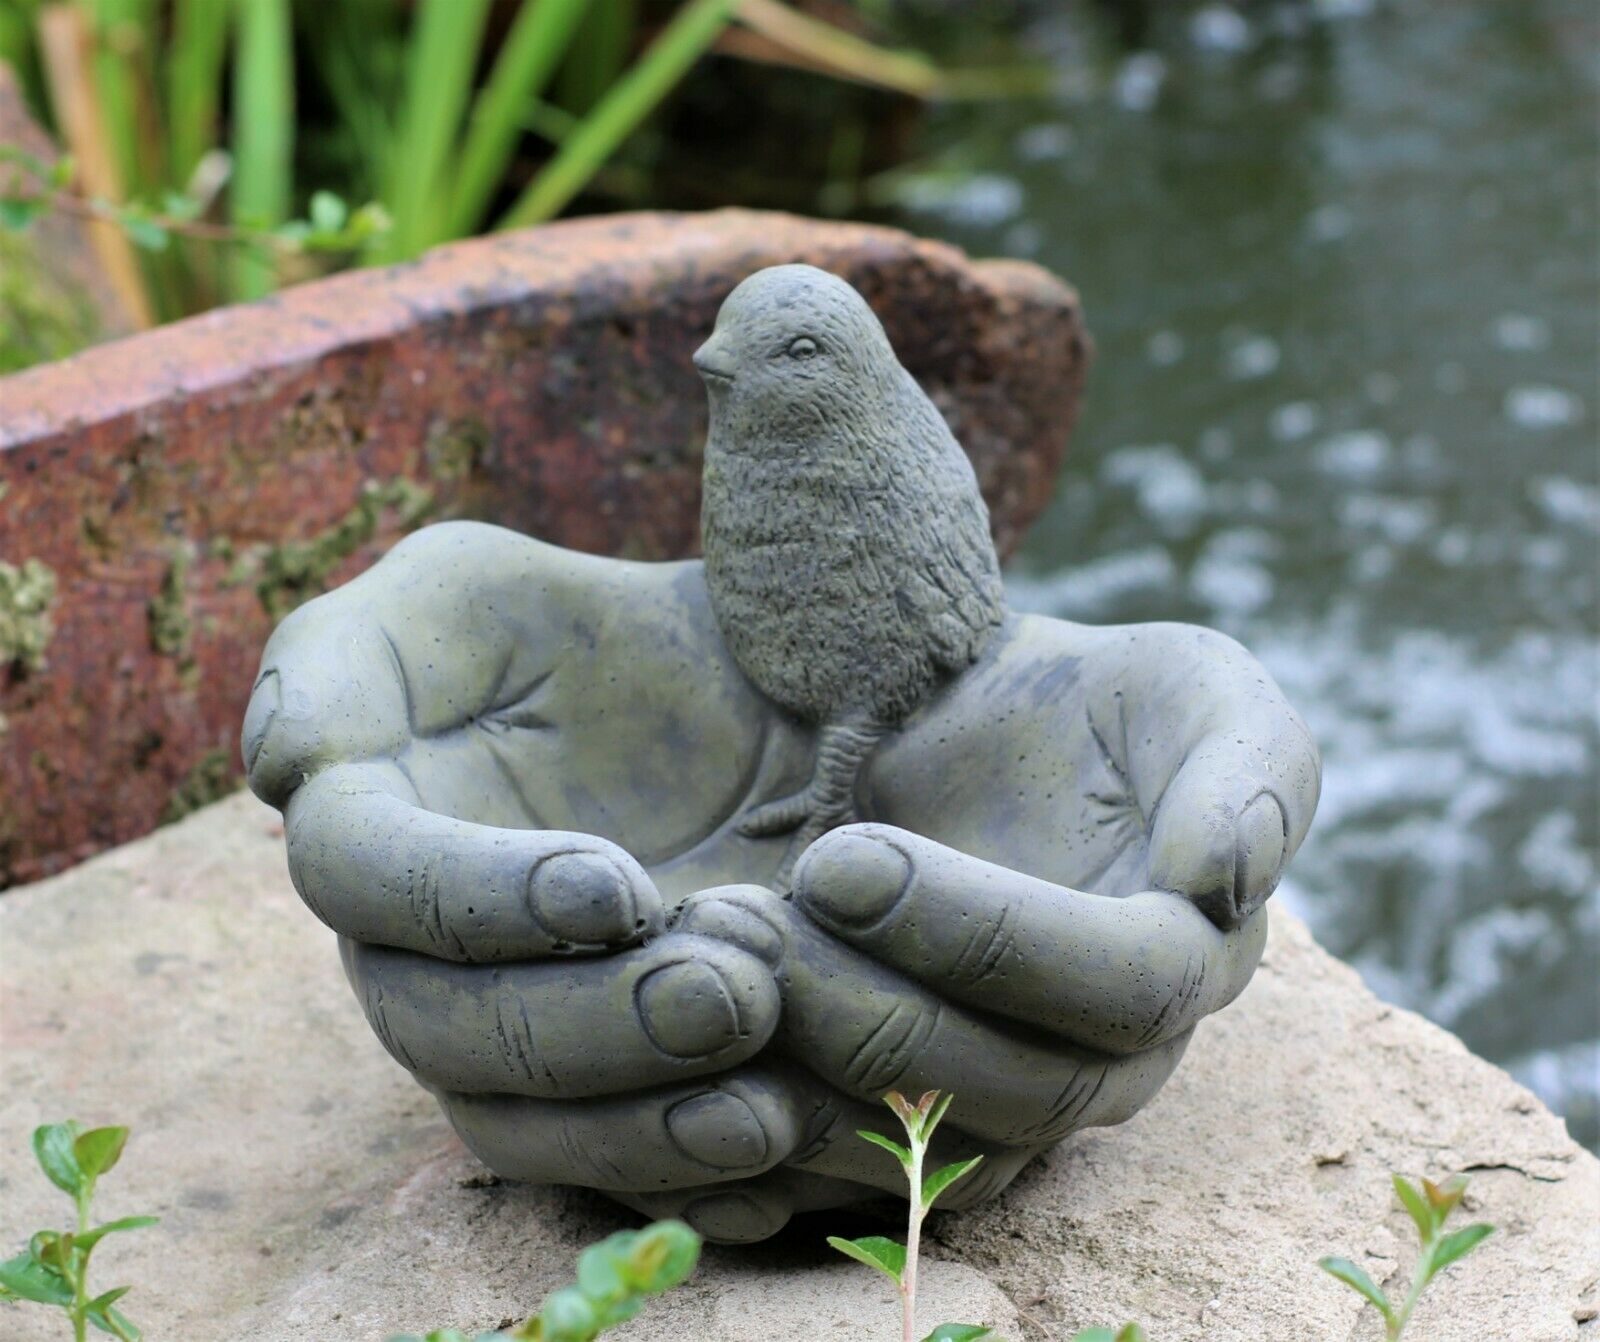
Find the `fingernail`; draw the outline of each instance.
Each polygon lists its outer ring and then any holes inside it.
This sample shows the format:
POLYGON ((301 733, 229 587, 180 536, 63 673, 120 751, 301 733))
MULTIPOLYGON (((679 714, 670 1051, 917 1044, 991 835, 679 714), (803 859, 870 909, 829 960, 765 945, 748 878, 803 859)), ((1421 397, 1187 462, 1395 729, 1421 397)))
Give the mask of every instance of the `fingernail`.
POLYGON ((686 910, 676 929, 727 941, 751 953, 772 968, 777 968, 782 961, 784 946, 780 932, 761 917, 731 902, 713 898, 699 901, 686 910))
POLYGON ((722 1092, 709 1092, 679 1102, 666 1113, 666 1124, 669 1135, 676 1146, 691 1159, 720 1170, 751 1169, 766 1161, 769 1148, 766 1133, 753 1109, 738 1096, 722 1092))
POLYGON ((701 1058, 714 1053, 738 1040, 740 1032, 736 1001, 724 979, 710 966, 690 960, 656 969, 640 981, 636 990, 638 1015, 650 1039, 665 1053, 680 1058, 701 1058))
POLYGON ((912 875, 910 861, 898 849, 882 841, 859 834, 843 833, 817 841, 802 859, 795 875, 796 899, 823 920, 854 925, 866 925, 886 915, 903 895, 912 875))
POLYGON ((787 1209, 742 1193, 731 1192, 711 1195, 697 1200, 683 1209, 682 1217, 690 1226, 709 1240, 727 1243, 745 1243, 766 1238, 780 1230, 790 1217, 787 1209))
POLYGON ((247 772, 254 769, 264 744, 266 736, 279 709, 281 701, 281 681, 279 672, 274 668, 263 672, 252 693, 243 725, 242 736, 243 743, 242 752, 247 772))
POLYGON ((1236 831, 1236 862, 1234 900, 1239 916, 1246 916, 1261 905, 1274 888, 1283 864, 1285 849, 1285 819, 1276 798, 1264 792, 1252 801, 1240 816, 1236 831))
POLYGON ((555 942, 586 945, 611 944, 631 939, 638 932, 638 911, 632 883, 614 860, 600 854, 571 852, 549 856, 538 863, 529 877, 527 903, 531 915, 555 942))

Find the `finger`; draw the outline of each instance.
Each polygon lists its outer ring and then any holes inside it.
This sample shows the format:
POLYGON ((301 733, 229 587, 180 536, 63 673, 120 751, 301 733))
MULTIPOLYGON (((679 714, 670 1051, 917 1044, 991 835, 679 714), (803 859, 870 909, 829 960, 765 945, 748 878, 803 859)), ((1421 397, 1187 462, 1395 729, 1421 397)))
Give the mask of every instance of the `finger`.
POLYGON ((750 1058, 768 1042, 776 1026, 781 1001, 768 966, 738 947, 701 937, 671 934, 636 950, 605 958, 486 966, 455 965, 405 951, 341 940, 346 971, 375 1031, 393 1057, 432 1088, 473 1093, 508 1093, 546 1098, 579 1098, 647 1088, 727 1069, 750 1058))
POLYGON ((441 732, 483 708, 499 683, 517 683, 536 669, 522 664, 523 648, 513 631, 528 618, 526 592, 549 591, 563 553, 503 530, 474 523, 452 522, 426 527, 399 542, 374 565, 348 583, 301 606, 282 620, 268 642, 242 732, 242 750, 252 790, 279 809, 305 778, 338 761, 396 756, 417 736, 441 732), (493 608, 505 618, 485 619, 484 611, 493 608))
POLYGON ((846 1094, 870 1102, 895 1089, 915 1093, 936 1089, 954 1093, 949 1122, 979 1139, 1011 1146, 1048 1145, 1081 1128, 1122 1122, 1153 1096, 1178 1062, 1189 1036, 1183 1035, 1127 1057, 1118 1057, 1006 1028, 955 1005, 839 941, 790 904, 757 887, 728 887, 695 895, 686 905, 678 927, 716 935, 766 957, 783 991, 783 1018, 776 1038, 782 1051, 846 1094), (763 925, 759 933, 748 932, 751 923, 763 925))
POLYGON ((362 764, 327 769, 297 789, 285 808, 290 875, 309 908, 335 931, 360 941, 402 948, 453 961, 485 962, 600 952, 630 945, 662 928, 662 897, 638 863, 617 845, 596 836, 568 832, 507 829, 469 823, 417 807, 395 795, 406 783, 390 765, 362 764))
POLYGON ((1176 1038, 1233 997, 1259 958, 1266 923, 1232 938, 1223 933, 1186 899, 1156 892, 1118 899, 1079 892, 986 862, 903 830, 875 823, 837 829, 813 844, 796 869, 793 894, 798 908, 841 940, 926 985, 941 997, 1051 1032, 1082 1046, 1122 1055, 1176 1038))
POLYGON ((1149 870, 1151 885, 1185 895, 1222 929, 1235 928, 1265 903, 1309 826, 1320 786, 1319 764, 1308 736, 1286 720, 1277 732, 1241 729, 1215 732, 1203 737, 1187 754, 1155 806, 1150 835, 1149 870))
MULTIPOLYGON (((575 1184, 610 1191, 661 1191, 750 1178, 780 1164, 863 1185, 861 1195, 906 1195, 905 1173, 889 1154, 859 1136, 866 1129, 903 1142, 904 1136, 888 1110, 844 1096, 795 1064, 775 1062, 739 1070, 715 1080, 618 1097, 578 1101, 544 1100, 506 1094, 478 1095, 436 1092, 436 1097, 461 1139, 485 1165, 503 1177, 533 1182, 575 1184)), ((938 1131, 929 1150, 928 1170, 980 1156, 985 1162, 941 1197, 941 1207, 956 1209, 990 1198, 1012 1180, 1037 1149, 1010 1149, 979 1141, 948 1125, 938 1131)))
POLYGON ((731 1244, 754 1243, 778 1233, 794 1214, 852 1206, 879 1199, 882 1194, 858 1184, 797 1170, 779 1169, 729 1188, 710 1191, 688 1190, 648 1194, 613 1194, 616 1200, 653 1219, 681 1218, 711 1243, 731 1244))
POLYGON ((307 776, 338 760, 397 755, 411 740, 404 684, 392 646, 374 627, 370 609, 361 604, 362 590, 353 584, 300 607, 282 621, 269 639, 241 728, 241 752, 252 791, 279 810, 307 776))
POLYGON ((575 1101, 549 1100, 504 1094, 480 1095, 440 1092, 436 1096, 463 1143, 487 1166, 502 1177, 544 1183, 574 1184, 609 1191, 663 1191, 753 1177, 787 1159, 802 1140, 810 1110, 804 1095, 816 1085, 798 1089, 790 1082, 798 1070, 781 1066, 747 1068, 712 1080, 615 1097, 575 1101))

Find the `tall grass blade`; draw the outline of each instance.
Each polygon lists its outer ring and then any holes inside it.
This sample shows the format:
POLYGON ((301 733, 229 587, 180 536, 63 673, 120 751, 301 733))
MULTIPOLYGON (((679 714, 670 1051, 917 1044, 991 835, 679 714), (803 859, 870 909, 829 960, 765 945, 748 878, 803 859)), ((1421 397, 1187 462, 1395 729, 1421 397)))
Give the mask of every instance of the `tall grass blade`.
POLYGON ((406 81, 400 120, 391 159, 387 164, 386 200, 394 226, 380 249, 387 260, 413 256, 443 235, 445 167, 471 93, 484 24, 489 8, 488 0, 420 0, 408 49, 406 81))
MULTIPOLYGON (((237 0, 237 18, 233 126, 234 164, 230 200, 234 222, 251 227, 269 226, 286 220, 292 201, 292 159, 294 135, 294 100, 291 21, 288 0, 237 0)), ((276 276, 272 255, 256 248, 239 247, 232 266, 232 297, 243 300, 262 296, 275 286, 276 276)))
POLYGON ((553 218, 570 202, 726 28, 740 0, 689 0, 565 141, 550 162, 540 171, 501 221, 501 227, 523 226, 553 218))
POLYGON ((171 38, 167 61, 167 114, 169 145, 169 185, 179 189, 184 188, 203 154, 215 146, 232 0, 174 0, 171 38))
POLYGON ((808 59, 819 68, 840 77, 925 98, 939 94, 944 77, 935 63, 921 53, 884 48, 828 23, 800 13, 776 0, 741 0, 738 16, 740 22, 776 45, 808 59))
POLYGON ((89 0, 93 51, 92 66, 96 94, 102 110, 110 147, 116 161, 121 187, 132 198, 147 195, 160 183, 160 136, 152 120, 149 38, 155 28, 155 7, 151 0, 89 0))
POLYGON ((450 198, 446 234, 451 237, 464 236, 478 227, 511 160, 527 119, 528 112, 569 47, 590 0, 525 0, 474 108, 461 155, 461 167, 450 198))
POLYGON ((638 25, 637 0, 590 0, 585 18, 574 44, 560 70, 555 99, 569 111, 580 116, 592 110, 616 81, 627 64, 638 25))

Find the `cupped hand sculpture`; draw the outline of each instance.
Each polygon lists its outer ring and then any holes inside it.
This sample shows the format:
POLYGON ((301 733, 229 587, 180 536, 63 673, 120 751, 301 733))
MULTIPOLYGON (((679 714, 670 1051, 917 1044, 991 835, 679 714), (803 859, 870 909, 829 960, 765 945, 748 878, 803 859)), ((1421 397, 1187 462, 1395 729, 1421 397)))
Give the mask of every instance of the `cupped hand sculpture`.
POLYGON ((880 717, 849 767, 848 807, 832 781, 826 823, 865 818, 808 838, 791 873, 793 834, 815 820, 820 758, 832 723, 781 707, 755 687, 724 636, 702 562, 634 563, 580 555, 479 523, 441 523, 404 540, 367 573, 288 616, 268 642, 242 734, 251 787, 285 814, 291 874, 307 905, 339 935, 346 972, 383 1046, 433 1093, 468 1147, 504 1177, 594 1187, 650 1215, 681 1215, 712 1240, 760 1240, 795 1214, 898 1193, 899 1171, 853 1133, 883 1126, 885 1090, 955 1092, 936 1158, 990 1157, 940 1205, 966 1206, 999 1192, 1033 1155, 1079 1129, 1124 1121, 1152 1098, 1176 1065, 1197 1022, 1243 990, 1264 946, 1266 900, 1312 819, 1320 773, 1308 732, 1257 663, 1225 637, 1180 624, 1098 628, 1001 612, 966 668, 928 681, 904 713, 880 717), (782 802, 786 825, 747 823, 782 802))

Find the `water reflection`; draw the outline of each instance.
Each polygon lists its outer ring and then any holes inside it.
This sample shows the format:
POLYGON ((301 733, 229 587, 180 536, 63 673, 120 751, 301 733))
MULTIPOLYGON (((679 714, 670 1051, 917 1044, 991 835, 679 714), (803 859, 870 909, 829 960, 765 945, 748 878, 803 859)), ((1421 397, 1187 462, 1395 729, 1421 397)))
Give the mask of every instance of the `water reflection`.
POLYGON ((1079 284, 1101 352, 1087 409, 1057 498, 1011 574, 1017 605, 1093 621, 1192 618, 1229 630, 1259 654, 1312 722, 1327 763, 1323 808, 1283 896, 1385 996, 1428 1013, 1537 1089, 1589 1144, 1600 1142, 1600 898, 1596 889, 1597 643, 1594 624, 1600 521, 1595 452, 1594 11, 1578 2, 1327 1, 1249 6, 1044 6, 1030 21, 1028 43, 1059 62, 1063 92, 1056 106, 944 110, 929 129, 922 169, 889 182, 908 224, 983 253, 1031 255, 1079 284))

